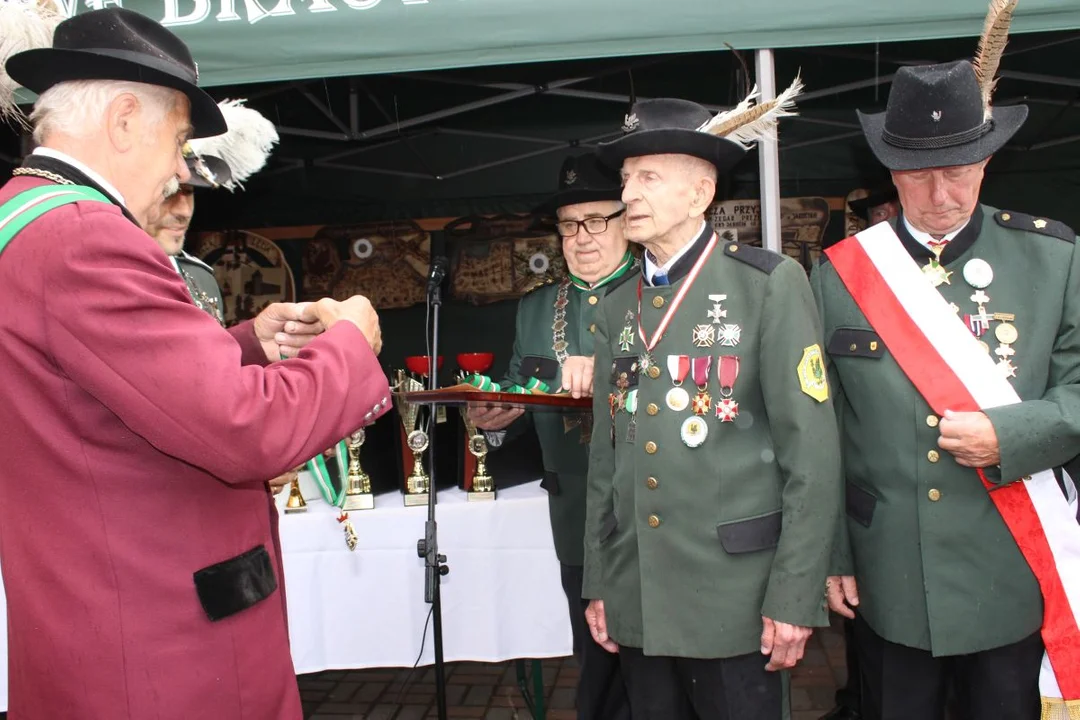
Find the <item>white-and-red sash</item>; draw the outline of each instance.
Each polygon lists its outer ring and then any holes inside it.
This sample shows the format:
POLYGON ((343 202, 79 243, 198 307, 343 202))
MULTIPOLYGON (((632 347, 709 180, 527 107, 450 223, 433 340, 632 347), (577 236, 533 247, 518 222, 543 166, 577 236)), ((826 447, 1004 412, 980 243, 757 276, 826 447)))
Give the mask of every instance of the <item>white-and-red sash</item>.
MULTIPOLYGON (((936 289, 931 286, 888 223, 880 223, 831 247, 825 251, 851 296, 910 381, 938 415, 947 411, 976 411, 1020 402, 1020 398, 969 329, 936 289)), ((1038 581, 1045 602, 1042 635, 1053 672, 1046 678, 1047 662, 1040 682, 1044 695, 1080 701, 1080 527, 1052 472, 1048 470, 999 488, 990 495, 1038 581)), ((979 469, 978 474, 988 489, 994 487, 979 469)))

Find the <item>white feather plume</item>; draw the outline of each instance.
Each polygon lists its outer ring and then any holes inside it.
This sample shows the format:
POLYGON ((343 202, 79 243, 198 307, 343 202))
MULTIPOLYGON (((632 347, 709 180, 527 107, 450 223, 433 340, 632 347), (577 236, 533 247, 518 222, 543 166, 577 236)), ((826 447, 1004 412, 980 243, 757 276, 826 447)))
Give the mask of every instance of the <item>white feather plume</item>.
POLYGON ((221 159, 229 166, 232 178, 222 185, 231 191, 238 187, 242 188, 245 180, 264 167, 274 144, 279 141, 279 136, 272 122, 255 110, 244 106, 244 100, 224 100, 218 104, 225 118, 228 130, 225 134, 208 138, 193 139, 189 142, 193 150, 201 156, 212 156, 221 159))
POLYGON ((708 132, 735 116, 750 109, 755 101, 760 97, 760 91, 755 84, 749 95, 734 107, 729 110, 720 112, 704 124, 698 128, 699 131, 708 132))
POLYGON ((23 51, 51 46, 54 29, 63 19, 49 0, 0 0, 0 120, 13 121, 25 127, 29 125, 19 110, 14 98, 15 91, 20 87, 5 71, 5 62, 13 55, 23 51))
POLYGON ((756 105, 750 104, 758 95, 757 88, 741 103, 735 108, 720 115, 701 126, 699 130, 722 137, 747 148, 758 142, 768 139, 775 139, 779 118, 796 116, 795 100, 801 93, 803 89, 802 77, 797 76, 790 86, 774 99, 756 105))

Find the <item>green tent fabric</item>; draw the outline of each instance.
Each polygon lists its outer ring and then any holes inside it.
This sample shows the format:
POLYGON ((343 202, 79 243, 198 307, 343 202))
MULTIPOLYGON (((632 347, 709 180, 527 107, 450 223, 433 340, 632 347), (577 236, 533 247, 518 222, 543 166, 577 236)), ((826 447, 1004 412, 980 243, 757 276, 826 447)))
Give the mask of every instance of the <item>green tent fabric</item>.
MULTIPOLYGON (((726 43, 738 49, 803 47, 979 35, 988 0, 907 0, 887 3, 870 0, 598 0, 127 0, 123 5, 160 21, 175 30, 189 45, 200 66, 201 84, 208 86, 531 62, 724 49, 726 43)), ((1080 28, 1080 3, 1075 0, 1022 0, 1013 24, 1014 33, 1080 28)), ((84 4, 75 0, 55 0, 68 13, 84 4)))

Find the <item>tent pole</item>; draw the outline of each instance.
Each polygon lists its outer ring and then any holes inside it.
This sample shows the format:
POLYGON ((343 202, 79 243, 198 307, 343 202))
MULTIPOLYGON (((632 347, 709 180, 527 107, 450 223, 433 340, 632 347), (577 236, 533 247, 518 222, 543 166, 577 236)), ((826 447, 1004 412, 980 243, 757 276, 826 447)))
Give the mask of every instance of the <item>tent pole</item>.
MULTIPOLYGON (((761 221, 763 247, 778 253, 782 252, 779 202, 780 198, 778 144, 776 139, 764 140, 758 144, 759 162, 761 221)), ((756 68, 757 84, 761 94, 761 101, 766 101, 776 98, 775 64, 773 51, 769 49, 756 50, 756 68)))

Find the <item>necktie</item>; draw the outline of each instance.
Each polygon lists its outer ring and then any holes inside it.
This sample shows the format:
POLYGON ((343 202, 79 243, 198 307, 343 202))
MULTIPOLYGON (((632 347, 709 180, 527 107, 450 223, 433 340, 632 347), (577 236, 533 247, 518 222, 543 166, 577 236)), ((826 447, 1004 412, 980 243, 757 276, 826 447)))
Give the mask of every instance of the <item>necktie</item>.
POLYGON ((669 285, 668 277, 666 271, 658 270, 653 276, 652 280, 652 284, 654 287, 659 286, 665 286, 669 285))

